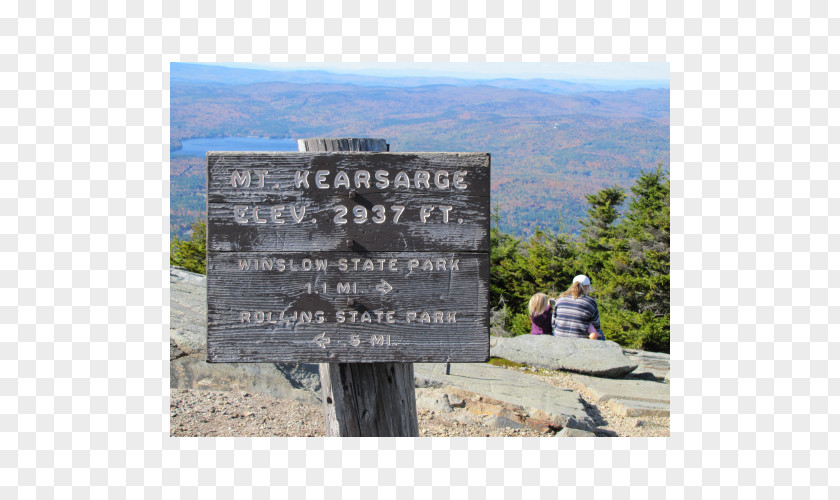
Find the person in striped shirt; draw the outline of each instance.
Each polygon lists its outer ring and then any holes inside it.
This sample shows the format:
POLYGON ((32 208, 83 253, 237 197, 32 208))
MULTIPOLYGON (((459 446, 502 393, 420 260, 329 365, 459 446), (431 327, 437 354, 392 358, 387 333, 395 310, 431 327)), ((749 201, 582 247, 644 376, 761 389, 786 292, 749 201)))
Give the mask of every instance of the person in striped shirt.
POLYGON ((592 298, 588 296, 591 291, 591 281, 586 275, 579 275, 574 278, 571 287, 556 299, 552 317, 552 328, 554 336, 558 336, 606 340, 601 328, 597 302, 592 298))

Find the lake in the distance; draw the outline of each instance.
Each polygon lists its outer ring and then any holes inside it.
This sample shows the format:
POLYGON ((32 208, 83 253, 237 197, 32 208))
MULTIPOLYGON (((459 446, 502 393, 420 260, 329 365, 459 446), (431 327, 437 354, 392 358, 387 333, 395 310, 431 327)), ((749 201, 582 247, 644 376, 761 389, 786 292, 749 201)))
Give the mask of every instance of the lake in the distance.
POLYGON ((192 156, 205 157, 208 151, 298 151, 297 141, 293 139, 277 139, 254 137, 224 137, 220 138, 198 138, 182 140, 182 148, 171 152, 171 156, 192 156))

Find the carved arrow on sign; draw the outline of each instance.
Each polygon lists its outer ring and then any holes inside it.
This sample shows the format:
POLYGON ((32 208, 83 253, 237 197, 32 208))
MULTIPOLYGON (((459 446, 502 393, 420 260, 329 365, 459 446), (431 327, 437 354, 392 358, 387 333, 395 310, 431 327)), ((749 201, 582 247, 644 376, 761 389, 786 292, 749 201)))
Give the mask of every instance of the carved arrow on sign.
POLYGON ((325 345, 331 343, 330 338, 326 337, 325 339, 326 332, 323 332, 323 333, 317 336, 313 339, 321 348, 325 348, 325 345))
POLYGON ((375 286, 375 289, 383 293, 382 294, 383 296, 392 290, 392 286, 389 284, 383 279, 382 279, 380 284, 375 286))

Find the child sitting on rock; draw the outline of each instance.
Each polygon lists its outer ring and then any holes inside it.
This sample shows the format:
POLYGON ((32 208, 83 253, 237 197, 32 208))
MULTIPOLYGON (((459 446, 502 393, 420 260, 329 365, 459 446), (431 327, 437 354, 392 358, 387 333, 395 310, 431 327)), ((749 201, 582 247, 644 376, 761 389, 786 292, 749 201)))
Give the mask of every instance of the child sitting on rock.
POLYGON ((532 324, 531 335, 552 334, 551 317, 552 308, 549 304, 549 299, 547 295, 543 293, 535 293, 529 301, 529 314, 532 324))

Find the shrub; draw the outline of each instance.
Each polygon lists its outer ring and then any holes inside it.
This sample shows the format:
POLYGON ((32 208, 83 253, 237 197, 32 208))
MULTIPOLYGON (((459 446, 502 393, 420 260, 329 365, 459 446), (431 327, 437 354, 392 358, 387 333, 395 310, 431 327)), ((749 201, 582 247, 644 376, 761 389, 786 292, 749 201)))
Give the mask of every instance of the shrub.
POLYGON ((514 336, 530 334, 531 330, 531 323, 530 316, 526 313, 520 313, 512 316, 509 328, 514 336))
POLYGON ((647 312, 642 314, 643 318, 644 316, 640 331, 642 349, 648 351, 661 352, 670 353, 670 317, 654 317, 652 313, 647 312))
POLYGON ((601 309, 601 326, 607 340, 611 340, 626 348, 657 352, 670 353, 670 316, 660 317, 655 316, 652 312, 637 313, 608 306, 601 309))
POLYGON ((181 240, 176 236, 172 241, 170 247, 170 265, 178 266, 190 271, 201 274, 206 274, 206 221, 199 220, 192 224, 192 233, 189 240, 181 240))
POLYGON ((642 343, 639 332, 637 319, 633 313, 625 310, 606 307, 601 307, 600 316, 601 327, 606 339, 617 343, 623 347, 634 349, 641 349, 642 343))

